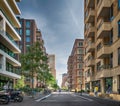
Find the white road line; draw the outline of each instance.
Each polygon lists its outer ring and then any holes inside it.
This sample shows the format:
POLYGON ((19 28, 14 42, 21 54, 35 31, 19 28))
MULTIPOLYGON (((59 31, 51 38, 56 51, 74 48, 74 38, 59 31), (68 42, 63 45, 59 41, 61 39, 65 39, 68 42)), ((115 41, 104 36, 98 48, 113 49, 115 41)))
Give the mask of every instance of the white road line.
POLYGON ((94 101, 92 99, 88 98, 78 95, 75 95, 74 93, 74 95, 86 100, 90 101, 94 101))
POLYGON ((46 96, 36 100, 35 101, 39 102, 40 101, 47 98, 48 97, 52 95, 50 94, 46 96))

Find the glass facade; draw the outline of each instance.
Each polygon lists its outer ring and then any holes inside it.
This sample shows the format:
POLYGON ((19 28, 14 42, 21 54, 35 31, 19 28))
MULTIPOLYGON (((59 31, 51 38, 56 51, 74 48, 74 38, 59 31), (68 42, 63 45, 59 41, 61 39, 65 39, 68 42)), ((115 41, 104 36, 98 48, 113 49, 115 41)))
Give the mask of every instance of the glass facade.
POLYGON ((118 22, 118 37, 120 37, 120 19, 118 22))
POLYGON ((26 29, 26 36, 30 36, 30 29, 26 29))
POLYGON ((6 84, 11 87, 13 87, 13 79, 0 75, 0 90, 3 90, 4 85, 6 85, 6 84))
POLYGON ((120 10, 120 0, 118 0, 118 7, 120 10))
POLYGON ((27 20, 26 23, 26 28, 30 28, 31 23, 29 23, 31 22, 27 20))
POLYGON ((110 86, 112 91, 112 78, 111 77, 109 78, 105 78, 105 93, 109 88, 110 86))
POLYGON ((30 42, 31 41, 30 37, 26 37, 26 42, 30 42))
POLYGON ((118 65, 120 65, 120 48, 118 48, 118 65))
POLYGON ((9 55, 14 58, 15 56, 15 55, 11 50, 6 47, 1 43, 0 44, 0 49, 7 53, 9 55))

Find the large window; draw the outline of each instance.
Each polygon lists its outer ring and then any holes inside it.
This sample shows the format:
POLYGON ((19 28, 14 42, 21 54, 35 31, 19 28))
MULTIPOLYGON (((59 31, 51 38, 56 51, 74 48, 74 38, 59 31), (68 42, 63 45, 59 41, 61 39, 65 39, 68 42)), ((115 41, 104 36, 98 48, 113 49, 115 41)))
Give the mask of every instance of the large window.
POLYGON ((113 13, 113 3, 110 8, 110 20, 111 22, 114 18, 113 13))
POLYGON ((30 29, 26 29, 26 35, 29 36, 30 36, 30 29))
POLYGON ((120 19, 118 22, 118 37, 120 37, 120 19))
POLYGON ((120 0, 118 0, 118 9, 120 9, 120 0))
POLYGON ((26 21, 26 28, 30 28, 30 21, 26 21))
POLYGON ((19 32, 20 35, 22 35, 22 29, 20 29, 19 32))
POLYGON ((120 48, 118 48, 118 65, 120 65, 120 48))
POLYGON ((30 37, 26 37, 26 42, 30 42, 31 38, 30 40, 30 37))

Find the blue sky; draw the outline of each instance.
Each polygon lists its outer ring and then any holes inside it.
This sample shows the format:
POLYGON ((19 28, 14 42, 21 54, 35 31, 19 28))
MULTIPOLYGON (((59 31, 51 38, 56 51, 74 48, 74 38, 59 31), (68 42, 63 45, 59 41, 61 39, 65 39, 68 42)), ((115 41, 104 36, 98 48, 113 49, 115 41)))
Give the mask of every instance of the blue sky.
POLYGON ((22 18, 35 19, 37 25, 39 30, 41 30, 42 34, 45 44, 46 49, 48 54, 55 54, 56 56, 56 69, 57 79, 60 86, 61 80, 61 74, 67 72, 67 61, 72 49, 75 39, 80 38, 78 39, 82 38, 83 40, 84 28, 84 0, 21 0, 20 4, 19 2, 18 4, 21 11, 21 16, 22 18))

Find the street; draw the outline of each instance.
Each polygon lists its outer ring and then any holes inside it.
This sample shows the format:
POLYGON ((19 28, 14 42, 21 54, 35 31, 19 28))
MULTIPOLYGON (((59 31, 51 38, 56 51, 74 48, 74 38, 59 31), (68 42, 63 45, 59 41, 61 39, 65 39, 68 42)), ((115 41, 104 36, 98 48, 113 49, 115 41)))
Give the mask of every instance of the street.
POLYGON ((73 93, 67 92, 55 92, 53 93, 47 97, 42 99, 39 98, 35 100, 35 99, 30 98, 28 99, 24 99, 24 101, 20 103, 17 103, 11 102, 6 106, 120 106, 120 104, 118 102, 112 101, 112 102, 104 100, 97 100, 93 98, 91 98, 87 96, 83 96, 77 95, 73 93))

